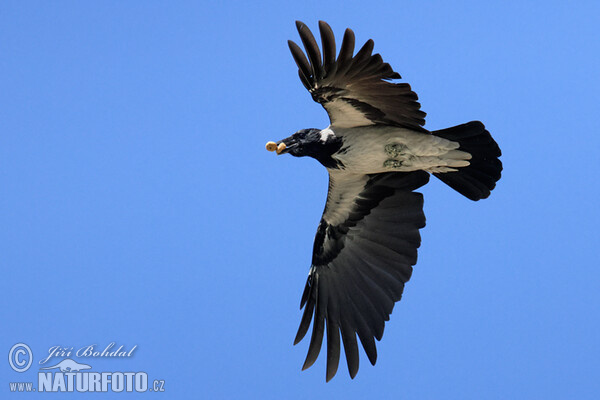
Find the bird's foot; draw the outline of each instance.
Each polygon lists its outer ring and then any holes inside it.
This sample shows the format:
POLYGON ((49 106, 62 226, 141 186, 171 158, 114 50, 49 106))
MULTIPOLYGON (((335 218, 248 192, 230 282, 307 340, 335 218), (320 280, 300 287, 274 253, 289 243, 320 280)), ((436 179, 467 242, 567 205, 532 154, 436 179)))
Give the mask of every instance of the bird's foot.
POLYGON ((385 152, 392 158, 396 158, 403 153, 407 146, 403 144, 386 144, 384 148, 385 152))
POLYGON ((398 168, 402 167, 403 164, 402 161, 397 160, 393 159, 387 159, 383 164, 384 167, 389 168, 398 168))

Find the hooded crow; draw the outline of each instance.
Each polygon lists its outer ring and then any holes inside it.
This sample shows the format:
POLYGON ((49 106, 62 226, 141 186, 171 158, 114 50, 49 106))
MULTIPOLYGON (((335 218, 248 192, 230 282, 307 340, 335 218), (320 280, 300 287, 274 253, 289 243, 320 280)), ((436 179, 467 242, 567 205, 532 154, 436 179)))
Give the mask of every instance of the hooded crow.
POLYGON ((322 54, 311 31, 301 21, 296 24, 306 55, 295 42, 287 41, 297 66, 300 79, 315 101, 321 104, 329 114, 330 124, 326 129, 303 129, 280 141, 267 143, 268 150, 297 157, 311 156, 327 168, 329 176, 329 187, 326 204, 315 238, 311 265, 300 306, 304 311, 294 344, 302 340, 312 323, 312 334, 303 370, 314 364, 320 352, 325 330, 327 334, 327 354, 326 381, 337 373, 342 342, 350 376, 354 379, 359 367, 357 336, 371 364, 375 365, 377 353, 374 339, 380 340, 395 303, 401 299, 405 283, 410 279, 421 240, 419 230, 425 226, 422 194, 414 191, 427 183, 430 173, 472 201, 487 198, 501 176, 500 149, 482 123, 475 121, 442 130, 430 131, 424 128, 425 116, 409 84, 391 82, 401 78, 378 54, 372 54, 374 43, 369 39, 354 56, 355 37, 352 30, 346 29, 338 55, 333 33, 329 24, 319 21, 322 54))

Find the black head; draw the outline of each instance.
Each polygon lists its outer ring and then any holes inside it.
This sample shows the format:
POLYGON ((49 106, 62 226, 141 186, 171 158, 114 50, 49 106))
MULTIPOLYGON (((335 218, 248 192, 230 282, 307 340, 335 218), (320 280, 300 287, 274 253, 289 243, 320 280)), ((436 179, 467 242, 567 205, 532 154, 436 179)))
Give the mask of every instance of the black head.
POLYGON ((303 129, 298 131, 291 136, 278 142, 277 145, 284 142, 285 148, 278 154, 283 154, 288 153, 296 157, 308 156, 316 159, 326 167, 333 168, 338 164, 331 156, 341 148, 342 144, 341 138, 335 136, 331 130, 321 130, 312 128, 310 129, 303 129))

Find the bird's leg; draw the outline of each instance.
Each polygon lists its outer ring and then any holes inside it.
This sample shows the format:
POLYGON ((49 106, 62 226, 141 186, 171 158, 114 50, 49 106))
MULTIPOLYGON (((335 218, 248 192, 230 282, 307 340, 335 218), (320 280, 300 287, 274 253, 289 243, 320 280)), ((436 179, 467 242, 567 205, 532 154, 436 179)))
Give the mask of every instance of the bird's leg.
POLYGON ((384 149, 387 155, 391 157, 390 159, 386 160, 383 164, 384 167, 389 168, 398 168, 402 167, 403 163, 402 161, 397 159, 399 155, 400 156, 405 156, 404 150, 408 148, 405 144, 396 143, 394 144, 389 144, 385 145, 384 149))
POLYGON ((391 159, 387 159, 383 164, 384 167, 391 168, 398 168, 402 167, 403 164, 402 161, 391 159))
POLYGON ((406 145, 397 143, 399 144, 387 144, 384 148, 385 151, 390 157, 395 158, 399 155, 403 154, 403 152, 407 147, 406 145))

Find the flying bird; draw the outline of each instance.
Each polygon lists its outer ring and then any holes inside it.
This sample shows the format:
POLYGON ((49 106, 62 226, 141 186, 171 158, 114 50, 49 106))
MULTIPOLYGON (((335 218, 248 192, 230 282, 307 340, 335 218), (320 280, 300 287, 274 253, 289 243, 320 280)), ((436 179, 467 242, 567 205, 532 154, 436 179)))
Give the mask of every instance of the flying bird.
POLYGON ((303 370, 313 365, 319 355, 326 330, 327 350, 326 381, 337 373, 342 342, 350 376, 354 379, 359 367, 357 336, 371 364, 375 364, 377 357, 375 339, 380 340, 395 303, 401 299, 405 283, 410 279, 421 240, 419 230, 425 226, 422 194, 414 191, 427 183, 431 174, 467 198, 475 201, 487 198, 501 176, 500 149, 482 123, 474 121, 442 130, 430 131, 424 128, 425 114, 409 84, 391 81, 402 78, 377 54, 373 54, 374 41, 370 40, 354 55, 355 37, 352 30, 346 29, 338 54, 332 29, 323 21, 319 22, 322 53, 312 33, 304 23, 297 21, 296 26, 306 53, 293 41, 288 41, 301 81, 316 102, 325 107, 331 123, 326 129, 302 129, 280 141, 266 143, 267 150, 298 157, 309 156, 319 161, 329 172, 329 186, 325 208, 315 236, 311 265, 300 305, 304 310, 294 344, 304 339, 312 321, 312 334, 303 370))

